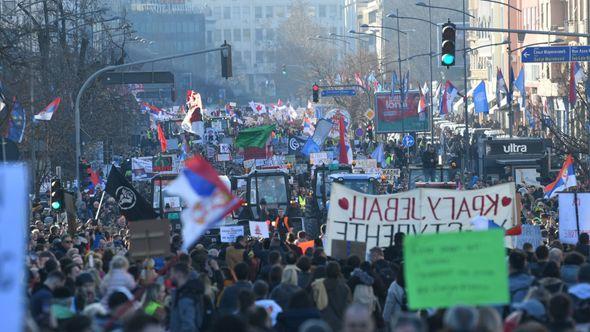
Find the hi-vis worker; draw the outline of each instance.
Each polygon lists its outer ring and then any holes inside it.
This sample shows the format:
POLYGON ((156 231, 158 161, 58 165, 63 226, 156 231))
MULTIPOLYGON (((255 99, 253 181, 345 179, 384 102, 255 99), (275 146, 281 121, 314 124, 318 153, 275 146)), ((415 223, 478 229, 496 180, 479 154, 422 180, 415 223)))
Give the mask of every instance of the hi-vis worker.
POLYGON ((271 232, 278 231, 281 238, 285 238, 287 233, 290 232, 291 228, 289 224, 288 216, 285 215, 285 210, 283 209, 278 209, 278 216, 273 220, 267 220, 266 222, 271 232))

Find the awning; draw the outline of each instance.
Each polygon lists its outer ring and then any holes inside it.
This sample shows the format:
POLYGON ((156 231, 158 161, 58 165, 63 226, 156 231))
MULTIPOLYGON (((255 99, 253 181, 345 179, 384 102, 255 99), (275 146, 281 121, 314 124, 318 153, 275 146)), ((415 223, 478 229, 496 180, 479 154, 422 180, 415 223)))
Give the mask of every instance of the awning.
POLYGON ((504 159, 494 159, 498 164, 503 165, 508 165, 512 166, 521 165, 529 165, 533 164, 540 167, 541 166, 537 163, 544 157, 522 157, 524 158, 504 159))

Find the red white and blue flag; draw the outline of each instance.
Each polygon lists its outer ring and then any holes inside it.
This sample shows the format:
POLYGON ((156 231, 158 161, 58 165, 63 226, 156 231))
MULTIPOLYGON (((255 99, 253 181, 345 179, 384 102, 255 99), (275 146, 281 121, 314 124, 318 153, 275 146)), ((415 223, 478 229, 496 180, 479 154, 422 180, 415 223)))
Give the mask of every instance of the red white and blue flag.
POLYGON ((570 63, 570 67, 569 88, 569 101, 571 105, 575 104, 577 100, 576 89, 577 84, 585 79, 585 75, 582 68, 578 61, 570 63))
POLYGON ((34 116, 34 120, 43 121, 49 121, 51 120, 53 115, 58 109, 59 105, 61 101, 60 97, 56 98, 40 112, 34 116))
POLYGON ((187 207, 182 213, 181 217, 183 225, 182 229, 183 241, 183 249, 186 250, 192 246, 208 228, 212 227, 220 221, 228 214, 240 206, 241 201, 231 193, 228 187, 223 183, 214 169, 206 160, 199 156, 186 160, 185 167, 178 176, 165 190, 170 193, 181 196, 187 207))
POLYGON ((503 94, 508 94, 508 89, 501 70, 500 68, 497 68, 497 72, 496 91, 496 103, 499 109, 501 107, 502 95, 503 94))
POLYGON ((452 104, 458 93, 458 91, 451 82, 447 80, 443 89, 443 92, 441 96, 440 107, 440 113, 441 115, 448 114, 452 109, 452 104))
POLYGON ((417 109, 419 117, 421 121, 425 120, 427 114, 427 110, 425 94, 418 84, 419 93, 419 97, 420 96, 417 109))
POLYGON ((557 195, 561 191, 563 191, 571 187, 577 186, 577 182, 575 174, 574 161, 573 157, 570 155, 568 155, 555 181, 551 183, 544 188, 545 199, 550 199, 557 195))

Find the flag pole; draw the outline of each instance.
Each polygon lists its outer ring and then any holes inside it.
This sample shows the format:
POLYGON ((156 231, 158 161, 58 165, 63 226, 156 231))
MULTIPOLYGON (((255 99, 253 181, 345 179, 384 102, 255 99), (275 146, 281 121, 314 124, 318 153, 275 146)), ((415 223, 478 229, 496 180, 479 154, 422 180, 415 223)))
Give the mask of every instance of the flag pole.
POLYGON ((105 191, 103 191, 101 197, 97 211, 95 216, 95 220, 98 220, 100 211, 102 207, 103 201, 105 195, 105 191))

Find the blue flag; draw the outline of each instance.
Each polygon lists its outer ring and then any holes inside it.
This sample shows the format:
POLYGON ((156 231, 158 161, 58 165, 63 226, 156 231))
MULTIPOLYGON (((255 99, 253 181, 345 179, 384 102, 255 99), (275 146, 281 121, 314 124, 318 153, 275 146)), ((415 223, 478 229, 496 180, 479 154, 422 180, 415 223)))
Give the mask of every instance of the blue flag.
POLYGON ((372 153, 371 156, 371 158, 376 160, 376 162, 381 164, 382 166, 385 159, 383 143, 379 143, 379 144, 372 153))
POLYGON ((485 113, 485 114, 489 113, 489 107, 487 99, 485 84, 486 83, 482 80, 476 88, 474 89, 473 94, 473 98, 475 109, 475 113, 485 113))
POLYGON ((306 156, 308 156, 312 153, 320 152, 321 151, 320 147, 312 138, 308 138, 307 142, 306 142, 301 151, 302 154, 306 156))
POLYGON ((397 73, 394 70, 392 73, 391 90, 391 95, 393 96, 396 89, 396 87, 398 83, 397 73))
POLYGON ((514 82, 514 87, 515 87, 519 90, 521 95, 521 99, 520 103, 521 109, 524 109, 526 105, 525 102, 526 102, 525 81, 525 74, 524 67, 522 67, 518 75, 518 76, 514 82))
POLYGON ((9 124, 9 128, 7 138, 14 142, 21 143, 24 136, 25 129, 26 123, 26 116, 25 111, 21 105, 18 101, 14 100, 12 111, 10 114, 9 124))

